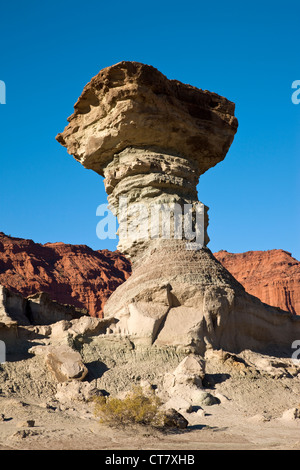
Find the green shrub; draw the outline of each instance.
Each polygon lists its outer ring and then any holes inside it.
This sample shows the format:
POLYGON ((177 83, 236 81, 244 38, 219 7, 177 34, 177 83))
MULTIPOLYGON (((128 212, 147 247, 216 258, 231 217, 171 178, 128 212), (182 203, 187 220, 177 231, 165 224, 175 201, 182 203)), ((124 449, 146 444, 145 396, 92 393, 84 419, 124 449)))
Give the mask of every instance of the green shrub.
POLYGON ((155 426, 160 426, 163 421, 163 414, 160 410, 161 401, 155 394, 154 392, 145 393, 141 387, 136 387, 129 393, 123 399, 111 397, 96 397, 94 401, 95 405, 95 415, 100 418, 100 422, 111 426, 115 426, 135 424, 155 426))

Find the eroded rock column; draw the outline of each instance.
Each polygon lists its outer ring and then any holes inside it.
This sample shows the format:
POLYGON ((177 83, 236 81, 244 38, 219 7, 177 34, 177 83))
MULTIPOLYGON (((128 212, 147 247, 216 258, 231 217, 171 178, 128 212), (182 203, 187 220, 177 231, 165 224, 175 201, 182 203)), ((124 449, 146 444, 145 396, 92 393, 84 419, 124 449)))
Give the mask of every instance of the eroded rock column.
MULTIPOLYGON (((167 78, 153 67, 135 62, 121 62, 99 72, 86 86, 74 107, 74 113, 69 119, 69 125, 56 138, 85 168, 94 170, 103 177, 110 207, 122 223, 120 199, 126 200, 128 212, 127 223, 131 224, 136 216, 135 205, 140 203, 146 210, 141 220, 147 220, 151 206, 163 204, 179 206, 182 212, 185 205, 196 207, 199 202, 196 188, 201 175, 224 159, 237 131, 237 121, 234 115, 234 104, 219 95, 167 78)), ((188 251, 186 234, 179 238, 174 234, 168 238, 149 238, 141 240, 120 231, 118 248, 133 260, 133 275, 112 294, 104 308, 104 316, 116 318, 114 332, 130 336, 134 342, 161 347, 174 347, 201 354, 210 347, 236 351, 249 348, 259 350, 287 348, 300 334, 300 324, 288 314, 268 306, 246 293, 243 288, 215 258, 206 246, 209 240, 206 231, 208 223, 207 208, 205 208, 204 247, 188 251)))
MULTIPOLYGON (((192 205, 193 227, 195 231, 196 216, 195 209, 199 201, 196 188, 201 174, 224 159, 237 129, 237 121, 234 115, 234 104, 219 95, 198 89, 174 80, 169 80, 154 67, 134 62, 122 62, 99 72, 84 89, 74 108, 74 113, 69 119, 70 123, 63 132, 57 136, 57 140, 65 146, 71 154, 87 168, 92 169, 105 177, 105 185, 111 210, 120 217, 120 198, 127 199, 129 226, 136 214, 132 205, 142 204, 149 213, 152 206, 162 204, 179 206, 183 215, 185 205, 192 205)), ((119 250, 128 255, 134 263, 151 244, 149 240, 144 242, 120 231, 119 250)), ((203 240, 205 246, 208 242, 207 228, 208 222, 207 207, 205 207, 204 235, 203 240)), ((182 238, 190 239, 182 229, 182 238)), ((179 238, 177 233, 168 238, 179 238)), ((153 227, 153 221, 149 220, 149 224, 153 227)))
MULTIPOLYGON (((194 215, 191 225, 191 234, 195 234, 196 214, 195 209, 199 203, 196 188, 199 178, 197 167, 193 161, 153 149, 136 148, 132 147, 124 150, 115 156, 103 170, 105 178, 104 182, 109 204, 112 210, 118 218, 120 224, 118 249, 129 257, 134 263, 150 247, 162 242, 161 237, 165 240, 176 238, 190 241, 190 237, 185 233, 183 221, 185 208, 190 209, 194 215), (140 220, 143 228, 135 228, 140 220), (178 230, 176 231, 176 221, 178 230)), ((204 245, 208 243, 207 229, 208 221, 207 210, 205 206, 204 245)))

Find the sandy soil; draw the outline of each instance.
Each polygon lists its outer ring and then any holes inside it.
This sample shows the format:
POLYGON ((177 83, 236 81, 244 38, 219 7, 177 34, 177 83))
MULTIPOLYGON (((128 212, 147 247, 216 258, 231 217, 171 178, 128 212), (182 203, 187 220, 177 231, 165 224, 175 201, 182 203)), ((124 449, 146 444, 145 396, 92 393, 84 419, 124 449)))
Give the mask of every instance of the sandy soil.
POLYGON ((286 418, 282 417, 285 411, 299 405, 300 381, 298 377, 289 378, 285 377, 277 378, 263 374, 233 372, 231 367, 231 374, 207 374, 208 380, 216 382, 208 388, 221 402, 211 406, 202 406, 202 410, 184 414, 189 423, 188 429, 182 431, 164 432, 146 427, 131 427, 116 429, 99 424, 93 413, 93 404, 85 402, 66 407, 54 402, 28 398, 18 397, 18 393, 0 397, 0 450, 18 449, 35 450, 41 449, 46 450, 132 450, 161 450, 165 449, 174 450, 215 450, 219 449, 232 450, 277 450, 281 449, 290 450, 300 449, 300 419, 295 419, 290 412, 286 418), (30 427, 26 425, 26 420, 34 420, 34 426, 30 427))
POLYGON ((1 412, 5 411, 5 420, 0 425, 0 450, 20 449, 29 450, 73 450, 77 449, 88 450, 148 450, 161 450, 165 449, 176 450, 216 450, 220 449, 231 450, 250 450, 261 449, 277 450, 281 449, 288 450, 300 449, 300 425, 294 422, 283 422, 277 419, 266 420, 261 416, 246 417, 241 414, 231 403, 226 405, 215 405, 206 410, 208 415, 200 418, 194 413, 185 416, 189 419, 189 425, 186 430, 166 433, 147 428, 131 427, 124 429, 116 429, 101 425, 88 413, 83 416, 69 410, 65 412, 46 409, 36 405, 22 403, 14 399, 0 399, 1 412), (35 421, 35 425, 31 427, 24 427, 22 422, 29 418, 35 421))
MULTIPOLYGON (((146 427, 111 428, 100 424, 94 414, 93 403, 75 395, 69 401, 57 394, 59 384, 45 364, 43 354, 24 356, 23 351, 0 366, 0 450, 74 450, 202 450, 213 450, 300 449, 300 364, 296 365, 289 359, 265 356, 247 350, 237 355, 221 351, 207 351, 205 358, 205 376, 203 380, 203 390, 216 397, 218 402, 209 406, 202 403, 190 413, 183 413, 189 424, 186 430, 164 432, 146 427), (27 420, 35 421, 33 426, 28 425, 27 420)), ((121 392, 142 379, 157 385, 158 392, 166 372, 174 369, 182 358, 170 351, 138 351, 129 347, 128 341, 114 341, 98 336, 86 341, 80 352, 89 371, 85 380, 88 384, 112 394, 121 392)))

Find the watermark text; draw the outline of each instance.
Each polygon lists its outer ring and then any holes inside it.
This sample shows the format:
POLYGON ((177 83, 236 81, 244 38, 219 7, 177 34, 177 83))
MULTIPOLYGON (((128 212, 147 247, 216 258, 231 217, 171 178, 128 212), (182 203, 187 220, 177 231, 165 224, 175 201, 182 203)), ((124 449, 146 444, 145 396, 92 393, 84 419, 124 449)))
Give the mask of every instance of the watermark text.
MULTIPOLYGON (((141 203, 127 204, 127 197, 119 197, 118 218, 119 223, 118 234, 120 239, 129 241, 133 243, 146 240, 167 239, 183 239, 187 241, 186 248, 190 250, 197 250, 203 248, 204 244, 205 224, 205 210, 204 205, 200 202, 192 204, 166 203, 161 203, 145 204, 141 203)), ((102 218, 97 225, 96 230, 97 237, 102 240, 107 239, 116 239, 117 229, 117 219, 110 210, 108 204, 100 204, 97 209, 95 214, 102 218)))
POLYGON ((296 340, 292 343, 291 348, 294 349, 296 350, 292 353, 292 360, 295 365, 300 365, 300 340, 296 340))
POLYGON ((300 80, 294 80, 292 84, 292 89, 296 89, 295 90, 292 94, 291 99, 293 104, 298 105, 300 102, 300 80))
POLYGON ((6 346, 4 341, 0 340, 0 364, 2 364, 6 362, 6 346))
POLYGON ((6 86, 4 81, 0 80, 0 104, 6 104, 6 86))

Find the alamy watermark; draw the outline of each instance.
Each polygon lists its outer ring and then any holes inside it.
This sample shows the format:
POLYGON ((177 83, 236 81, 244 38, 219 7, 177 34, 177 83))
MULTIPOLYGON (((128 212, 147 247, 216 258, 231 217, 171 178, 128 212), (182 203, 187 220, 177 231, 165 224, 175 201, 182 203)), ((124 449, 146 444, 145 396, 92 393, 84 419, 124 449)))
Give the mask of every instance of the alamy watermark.
POLYGON ((294 80, 292 84, 292 89, 295 89, 295 91, 293 92, 291 97, 292 103, 296 105, 300 104, 300 80, 294 80))
POLYGON ((6 346, 4 341, 0 340, 0 364, 2 364, 6 362, 6 346))
POLYGON ((295 365, 300 366, 300 340, 296 340, 292 343, 291 347, 292 349, 296 349, 295 350, 292 355, 292 360, 295 365))
MULTIPOLYGON (((190 250, 195 250, 203 248, 204 243, 205 225, 205 210, 204 205, 200 202, 192 204, 185 204, 182 206, 178 203, 154 203, 149 205, 141 203, 129 204, 126 197, 119 197, 118 213, 119 227, 118 232, 119 238, 123 240, 127 239, 131 242, 145 241, 151 239, 183 239, 187 241, 186 248, 190 250)), ((102 204, 98 206, 96 213, 101 219, 97 225, 96 232, 99 239, 116 239, 117 233, 117 219, 114 214, 110 211, 108 204, 102 204)))
POLYGON ((4 81, 0 80, 0 104, 6 104, 6 86, 4 81))

